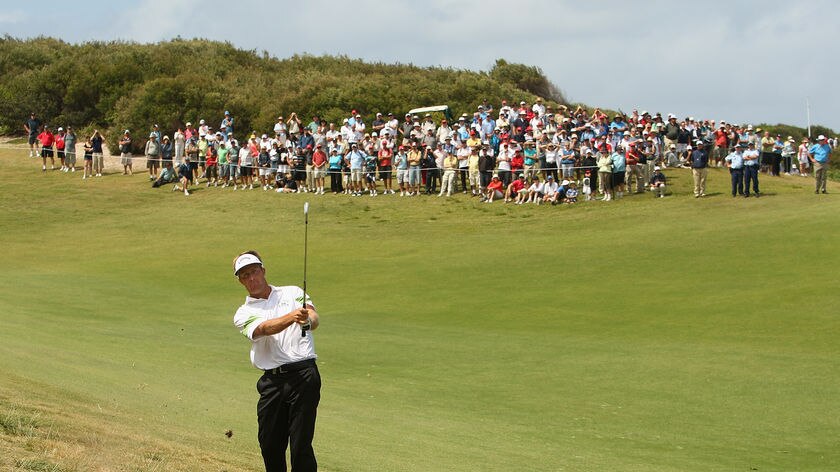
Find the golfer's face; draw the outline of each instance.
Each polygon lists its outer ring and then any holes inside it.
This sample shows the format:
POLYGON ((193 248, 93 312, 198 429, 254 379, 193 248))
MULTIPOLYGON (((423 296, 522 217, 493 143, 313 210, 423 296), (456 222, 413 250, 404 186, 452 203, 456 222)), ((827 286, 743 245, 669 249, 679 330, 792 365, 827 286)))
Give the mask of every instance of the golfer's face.
POLYGON ((251 294, 257 294, 262 292, 267 283, 265 279, 265 271, 263 267, 257 264, 253 264, 240 270, 238 277, 239 281, 247 290, 251 294))

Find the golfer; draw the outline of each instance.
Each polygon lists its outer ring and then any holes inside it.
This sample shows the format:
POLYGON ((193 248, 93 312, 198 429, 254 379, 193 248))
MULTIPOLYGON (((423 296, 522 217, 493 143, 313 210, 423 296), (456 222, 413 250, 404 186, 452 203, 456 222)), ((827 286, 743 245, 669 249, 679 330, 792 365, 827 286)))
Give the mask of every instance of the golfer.
POLYGON ((237 255, 234 261, 234 274, 249 294, 234 316, 234 324, 251 342, 250 358, 253 366, 264 371, 256 386, 260 396, 257 407, 258 425, 258 437, 266 471, 286 471, 285 451, 290 444, 291 469, 296 472, 317 471, 317 463, 312 446, 317 408, 320 398, 321 378, 315 362, 316 356, 311 331, 319 327, 319 317, 309 299, 298 286, 272 286, 267 283, 261 258, 254 250, 237 255))

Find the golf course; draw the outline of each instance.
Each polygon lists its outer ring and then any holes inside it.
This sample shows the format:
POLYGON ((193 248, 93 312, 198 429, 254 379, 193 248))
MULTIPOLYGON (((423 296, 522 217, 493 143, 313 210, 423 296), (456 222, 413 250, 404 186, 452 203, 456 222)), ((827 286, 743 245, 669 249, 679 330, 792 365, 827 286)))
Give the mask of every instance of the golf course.
POLYGON ((761 175, 762 198, 731 198, 727 170, 711 169, 706 198, 693 199, 689 169, 667 169, 669 196, 655 200, 648 192, 614 201, 555 206, 486 204, 460 193, 451 198, 290 194, 197 187, 188 198, 166 186, 154 190, 143 172, 82 180, 80 172, 43 171, 21 146, 0 149, 0 244, 5 252, 0 279, 0 471, 258 471, 263 466, 256 435, 257 370, 249 362, 249 342, 232 324, 233 315, 247 293, 232 274, 232 258, 250 248, 262 254, 269 283, 300 286, 303 274, 303 204, 309 202, 307 287, 322 321, 314 335, 323 385, 314 444, 320 469, 327 472, 386 471, 840 471, 840 250, 840 185, 829 181, 828 194, 814 195, 812 178, 761 175))

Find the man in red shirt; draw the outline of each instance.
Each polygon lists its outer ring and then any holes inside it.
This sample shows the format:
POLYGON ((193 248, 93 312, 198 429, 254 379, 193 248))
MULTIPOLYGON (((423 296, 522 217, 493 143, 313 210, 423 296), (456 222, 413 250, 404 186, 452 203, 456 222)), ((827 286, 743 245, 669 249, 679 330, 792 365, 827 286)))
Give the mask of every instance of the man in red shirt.
POLYGON ((525 178, 524 174, 520 173, 517 179, 513 180, 507 189, 505 193, 504 198, 505 203, 513 201, 515 197, 517 200, 524 199, 524 195, 528 192, 522 192, 526 190, 525 188, 525 178))
POLYGON ((313 174, 313 178, 315 186, 315 193, 323 195, 324 193, 324 183, 326 172, 327 157, 322 148, 322 144, 317 144, 314 152, 312 156, 313 174))
POLYGON ((728 154, 729 144, 728 133, 726 132, 724 124, 720 124, 720 127, 714 132, 715 142, 715 146, 713 156, 714 166, 720 166, 724 162, 726 157, 728 154))
POLYGON ((51 170, 55 170, 54 161, 53 145, 55 141, 55 137, 47 125, 45 125, 42 132, 38 135, 38 139, 40 142, 42 147, 41 152, 41 156, 43 160, 42 171, 46 171, 46 158, 49 157, 51 161, 51 170))
POLYGON ((496 199, 503 198, 503 191, 504 185, 497 174, 493 174, 491 181, 487 185, 485 189, 485 194, 483 199, 485 203, 492 203, 496 199))
POLYGON ((637 142, 633 142, 629 143, 625 157, 626 166, 625 175, 625 180, 629 190, 632 188, 632 184, 631 180, 635 178, 636 186, 636 193, 640 193, 644 191, 644 184, 639 163, 639 153, 636 146, 637 142))

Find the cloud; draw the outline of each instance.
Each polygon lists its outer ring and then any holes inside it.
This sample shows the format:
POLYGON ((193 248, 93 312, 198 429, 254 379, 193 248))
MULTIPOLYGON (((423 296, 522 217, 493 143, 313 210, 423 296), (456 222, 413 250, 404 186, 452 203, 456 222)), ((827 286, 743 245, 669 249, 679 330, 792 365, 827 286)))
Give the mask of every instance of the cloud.
POLYGON ((25 22, 27 19, 27 15, 23 11, 19 10, 12 10, 10 11, 0 11, 0 24, 17 24, 25 22))
POLYGON ((264 50, 281 59, 300 53, 342 55, 374 61, 488 71, 497 58, 537 66, 572 100, 612 108, 636 108, 744 122, 782 122, 805 125, 804 98, 810 96, 813 120, 840 130, 840 119, 831 115, 840 105, 840 92, 833 82, 840 68, 826 53, 840 38, 833 22, 840 14, 840 2, 821 0, 802 2, 767 0, 760 3, 711 0, 701 3, 677 3, 667 0, 586 2, 567 0, 390 0, 309 0, 305 2, 241 0, 234 2, 215 0, 130 0, 77 9, 64 9, 36 22, 29 20, 4 29, 27 36, 54 35, 69 41, 94 39, 157 42, 177 36, 227 41, 242 49, 264 50))

